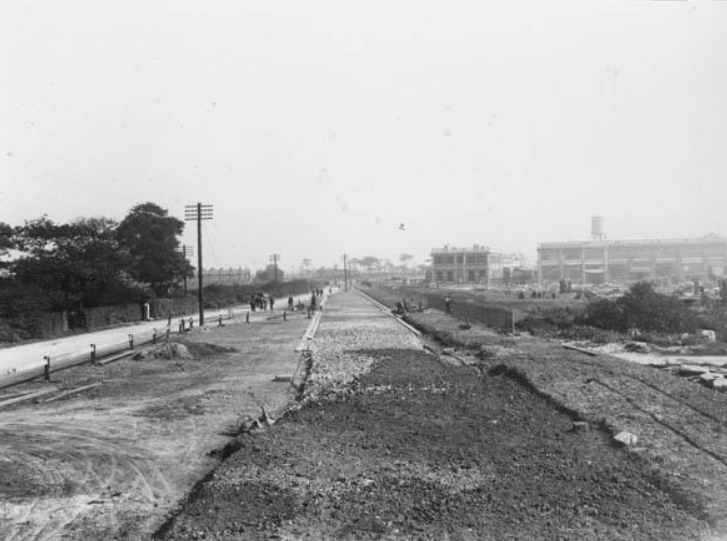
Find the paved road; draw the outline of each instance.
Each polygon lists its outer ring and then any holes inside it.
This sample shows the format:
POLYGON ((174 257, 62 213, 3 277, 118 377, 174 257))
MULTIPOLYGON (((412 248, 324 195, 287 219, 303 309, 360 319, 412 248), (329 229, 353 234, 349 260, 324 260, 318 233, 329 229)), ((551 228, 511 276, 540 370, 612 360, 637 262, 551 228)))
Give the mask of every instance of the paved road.
MULTIPOLYGON (((50 357, 52 362, 60 362, 76 358, 80 355, 88 355, 90 360, 91 344, 96 344, 97 352, 99 356, 123 349, 129 346, 129 335, 133 335, 134 344, 150 342, 155 331, 160 335, 166 332, 167 319, 144 322, 139 322, 135 324, 44 341, 25 344, 0 349, 0 383, 4 376, 40 368, 45 365, 45 356, 50 357)), ((245 305, 222 310, 205 311, 205 325, 216 325, 220 315, 227 319, 231 315, 238 321, 244 321, 245 315, 250 309, 245 305)), ((295 302, 301 301, 307 303, 310 298, 309 294, 303 294, 294 297, 295 302)), ((178 324, 180 317, 172 318, 172 332, 178 331, 178 324)), ((282 309, 287 303, 287 296, 285 300, 276 299, 276 305, 282 309)), ((195 326, 198 321, 198 316, 193 316, 195 326)), ((186 321, 192 316, 183 316, 186 321)))

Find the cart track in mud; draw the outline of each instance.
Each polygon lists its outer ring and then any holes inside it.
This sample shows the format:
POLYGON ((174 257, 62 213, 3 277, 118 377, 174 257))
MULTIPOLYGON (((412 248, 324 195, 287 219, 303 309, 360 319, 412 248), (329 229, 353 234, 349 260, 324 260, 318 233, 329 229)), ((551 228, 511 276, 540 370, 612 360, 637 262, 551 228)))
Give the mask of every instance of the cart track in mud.
MULTIPOLYGON (((295 372, 299 356, 293 349, 310 322, 300 315, 283 320, 277 317, 185 335, 184 339, 191 351, 205 352, 193 358, 124 360, 101 367, 85 365, 54 374, 54 384, 62 388, 77 387, 96 380, 104 383, 87 392, 48 404, 17 404, 0 412, 0 538, 4 541, 85 541, 89 539, 146 540, 182 502, 193 484, 221 460, 217 451, 235 439, 237 419, 242 415, 259 416, 261 404, 272 411, 294 400, 296 390, 288 383, 276 383, 275 376, 295 372)), ((18 389, 33 389, 38 383, 27 383, 18 389)))

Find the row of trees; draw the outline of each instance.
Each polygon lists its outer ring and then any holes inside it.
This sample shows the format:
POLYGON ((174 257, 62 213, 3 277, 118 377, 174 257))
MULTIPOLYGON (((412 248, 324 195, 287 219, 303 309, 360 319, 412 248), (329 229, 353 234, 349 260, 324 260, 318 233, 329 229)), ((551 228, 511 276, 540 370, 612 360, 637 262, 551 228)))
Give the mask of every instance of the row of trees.
MULTIPOLYGON (((381 259, 374 256, 367 256, 362 258, 352 258, 348 261, 352 268, 362 268, 369 272, 375 272, 390 271, 397 268, 392 262, 386 259, 381 259)), ((404 253, 399 256, 400 265, 398 269, 410 270, 410 265, 414 259, 413 255, 406 253, 404 253)))
POLYGON ((168 211, 153 203, 144 203, 134 207, 121 222, 106 218, 81 218, 69 223, 56 223, 45 215, 15 227, 0 222, 0 267, 3 277, 0 283, 0 315, 11 316, 24 302, 42 306, 49 310, 68 310, 138 300, 144 296, 163 295, 170 285, 192 275, 193 269, 181 252, 178 238, 183 232, 184 222, 168 215, 168 211))

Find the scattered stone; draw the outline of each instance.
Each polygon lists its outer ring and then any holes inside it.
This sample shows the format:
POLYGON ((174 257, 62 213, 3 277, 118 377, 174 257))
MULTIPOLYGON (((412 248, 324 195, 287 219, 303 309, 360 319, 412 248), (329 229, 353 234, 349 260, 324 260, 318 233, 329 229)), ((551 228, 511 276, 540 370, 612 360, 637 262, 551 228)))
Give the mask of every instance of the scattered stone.
POLYGON ((622 431, 614 437, 615 441, 629 447, 635 445, 639 441, 637 436, 626 431, 622 431))

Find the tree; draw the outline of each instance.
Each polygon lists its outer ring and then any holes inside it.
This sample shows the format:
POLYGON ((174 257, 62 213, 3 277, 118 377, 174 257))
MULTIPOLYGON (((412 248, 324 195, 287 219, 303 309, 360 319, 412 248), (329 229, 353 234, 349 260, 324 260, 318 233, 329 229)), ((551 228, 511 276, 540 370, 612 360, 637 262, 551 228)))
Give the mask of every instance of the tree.
MULTIPOLYGON (((265 283, 272 282, 276 281, 276 269, 274 264, 270 264, 263 270, 257 271, 255 276, 257 281, 265 283)), ((277 282, 283 282, 284 273, 281 269, 277 268, 277 282)))
POLYGON ((406 253, 402 253, 401 255, 400 253, 399 259, 405 269, 408 269, 409 267, 410 262, 414 259, 414 256, 410 254, 406 253))
POLYGON ((130 272, 135 279, 141 282, 148 283, 157 294, 163 294, 168 287, 184 278, 193 276, 192 267, 180 251, 178 237, 182 234, 185 224, 179 219, 169 216, 167 211, 156 204, 148 202, 134 207, 117 228, 117 237, 121 245, 129 252, 131 259, 130 272))
POLYGON ((106 218, 83 218, 68 224, 56 224, 45 215, 13 229, 12 246, 22 254, 10 263, 10 269, 14 278, 19 284, 43 291, 48 297, 54 307, 58 309, 69 309, 83 305, 95 305, 114 300, 128 290, 125 278, 125 272, 128 266, 127 254, 120 247, 115 234, 116 222, 106 218))
POLYGON ((372 272, 375 269, 380 266, 380 260, 376 257, 372 256, 368 256, 361 259, 359 263, 365 267, 368 272, 372 272))
POLYGON ((693 330, 696 324, 692 313, 680 302, 678 298, 658 293, 654 289, 652 284, 647 282, 639 282, 632 285, 630 289, 617 301, 623 310, 628 328, 633 328, 661 332, 688 332, 693 330))

